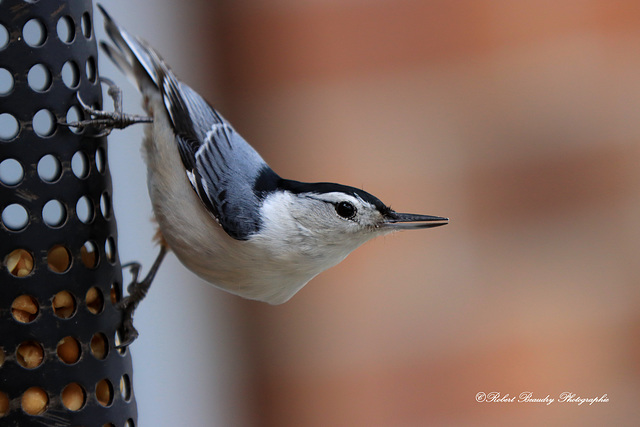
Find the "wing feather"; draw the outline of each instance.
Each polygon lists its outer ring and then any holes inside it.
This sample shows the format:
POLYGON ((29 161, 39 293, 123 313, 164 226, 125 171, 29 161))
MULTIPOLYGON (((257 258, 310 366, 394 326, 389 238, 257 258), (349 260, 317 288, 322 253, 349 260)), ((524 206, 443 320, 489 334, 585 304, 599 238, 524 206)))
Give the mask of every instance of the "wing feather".
POLYGON ((245 241, 261 227, 259 212, 261 201, 266 191, 265 182, 270 182, 272 190, 279 179, 262 158, 233 128, 230 124, 195 91, 178 79, 154 49, 141 40, 131 35, 117 25, 101 6, 100 9, 105 17, 105 27, 115 47, 102 43, 103 49, 126 74, 134 79, 142 91, 150 87, 160 92, 176 135, 176 146, 185 168, 185 175, 204 206, 218 222, 230 237, 245 241))

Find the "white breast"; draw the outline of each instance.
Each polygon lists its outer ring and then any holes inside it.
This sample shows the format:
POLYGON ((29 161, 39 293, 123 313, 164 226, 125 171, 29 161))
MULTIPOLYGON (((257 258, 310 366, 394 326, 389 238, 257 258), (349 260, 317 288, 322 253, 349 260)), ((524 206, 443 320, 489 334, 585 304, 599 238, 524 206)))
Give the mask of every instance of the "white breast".
MULTIPOLYGON (((272 230, 261 238, 240 241, 229 237, 202 204, 189 182, 177 148, 175 137, 163 105, 158 96, 151 95, 145 103, 145 108, 154 118, 154 124, 147 127, 143 148, 148 170, 148 188, 154 211, 161 233, 173 252, 186 267, 211 284, 242 297, 277 304, 285 302, 317 274, 332 265, 317 265, 309 260, 314 258, 301 255, 300 246, 295 244, 289 246, 282 239, 281 230, 272 230), (274 240, 283 243, 274 246, 274 240)), ((313 248, 307 248, 307 252, 313 252, 313 248)))

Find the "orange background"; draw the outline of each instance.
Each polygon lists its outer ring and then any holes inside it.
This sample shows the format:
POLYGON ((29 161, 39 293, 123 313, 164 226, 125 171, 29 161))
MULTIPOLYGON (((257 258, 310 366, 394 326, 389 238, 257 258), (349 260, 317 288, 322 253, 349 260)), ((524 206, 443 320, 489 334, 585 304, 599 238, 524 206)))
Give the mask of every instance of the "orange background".
MULTIPOLYGON (((399 211, 449 216, 451 224, 434 230, 407 232, 374 241, 353 253, 346 261, 316 278, 287 304, 273 307, 207 290, 234 322, 225 339, 212 345, 233 347, 233 379, 243 424, 255 426, 426 426, 636 425, 640 415, 640 226, 640 4, 636 1, 444 0, 242 1, 195 2, 173 19, 172 46, 161 49, 152 30, 142 35, 162 52, 177 74, 208 98, 282 176, 307 181, 333 181, 364 188, 399 211), (584 397, 609 396, 608 404, 477 403, 476 393, 494 391, 513 396, 529 390, 539 399, 569 391, 584 397)), ((140 314, 141 344, 144 348, 145 314, 140 314)), ((198 368, 225 371, 225 363, 198 368)), ((144 401, 140 386, 136 385, 139 403, 144 401)), ((183 293, 199 286, 183 285, 183 293)))

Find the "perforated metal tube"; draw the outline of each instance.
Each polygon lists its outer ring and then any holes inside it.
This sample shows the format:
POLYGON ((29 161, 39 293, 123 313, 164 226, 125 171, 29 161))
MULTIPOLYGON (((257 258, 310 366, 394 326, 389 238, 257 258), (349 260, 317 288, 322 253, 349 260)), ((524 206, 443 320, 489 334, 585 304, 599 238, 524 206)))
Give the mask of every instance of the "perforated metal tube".
POLYGON ((92 21, 93 12, 91 0, 53 1, 0 0, 0 229, 0 420, 2 426, 136 426, 137 412, 132 387, 132 369, 130 353, 116 350, 117 330, 122 316, 115 306, 122 294, 122 274, 117 252, 116 222, 111 207, 112 188, 106 153, 106 138, 93 138, 84 132, 57 125, 58 120, 73 120, 82 116, 76 96, 78 90, 89 105, 101 106, 102 100, 97 68, 97 50, 92 21))

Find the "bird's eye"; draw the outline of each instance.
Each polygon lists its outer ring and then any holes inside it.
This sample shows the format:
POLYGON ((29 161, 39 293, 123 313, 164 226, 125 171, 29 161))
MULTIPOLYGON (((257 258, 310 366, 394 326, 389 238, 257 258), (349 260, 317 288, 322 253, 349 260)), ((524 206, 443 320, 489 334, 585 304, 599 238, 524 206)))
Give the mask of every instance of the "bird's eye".
POLYGON ((342 202, 338 203, 335 208, 338 215, 343 218, 347 219, 351 219, 355 216, 357 211, 354 205, 348 202, 342 202))

